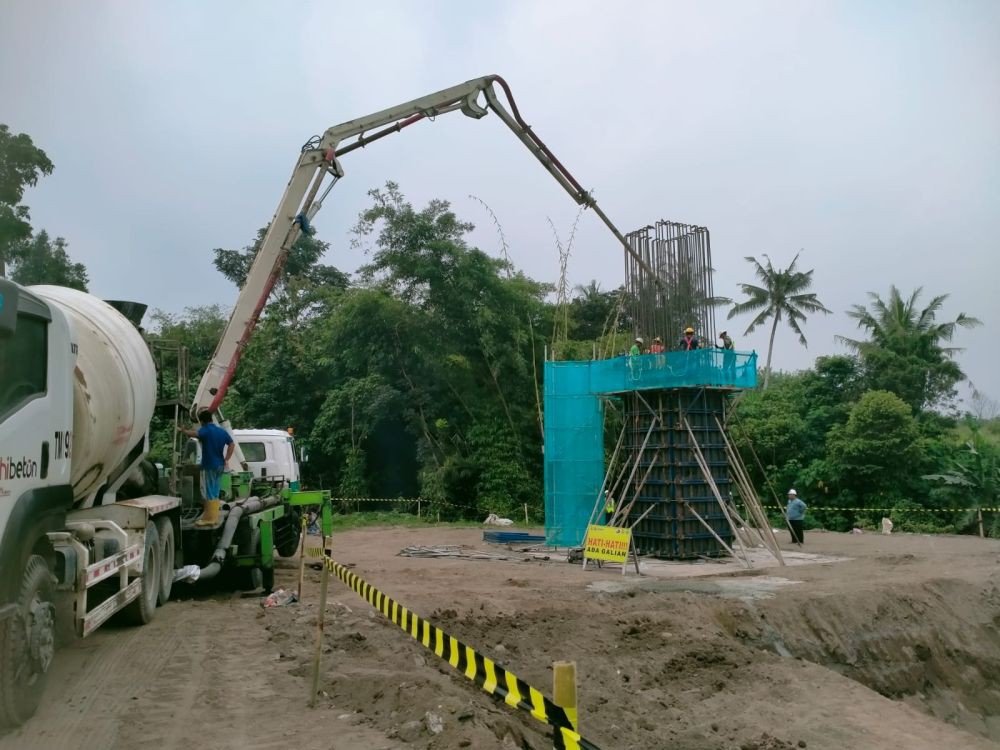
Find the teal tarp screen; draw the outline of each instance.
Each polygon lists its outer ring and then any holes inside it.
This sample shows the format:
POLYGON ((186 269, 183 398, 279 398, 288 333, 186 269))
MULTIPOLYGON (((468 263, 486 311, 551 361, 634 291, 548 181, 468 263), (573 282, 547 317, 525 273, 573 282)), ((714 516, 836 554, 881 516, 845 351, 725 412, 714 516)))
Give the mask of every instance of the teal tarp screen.
POLYGON ((726 352, 716 349, 621 357, 603 360, 572 362, 544 362, 544 451, 545 517, 547 543, 556 546, 580 546, 604 480, 603 415, 600 395, 652 389, 687 388, 710 388, 743 389, 756 387, 756 353, 726 352))
POLYGON ((590 391, 590 362, 550 362, 546 361, 544 373, 544 446, 545 518, 547 543, 556 546, 577 546, 582 543, 588 521, 603 480, 604 464, 602 405, 598 396, 590 391))

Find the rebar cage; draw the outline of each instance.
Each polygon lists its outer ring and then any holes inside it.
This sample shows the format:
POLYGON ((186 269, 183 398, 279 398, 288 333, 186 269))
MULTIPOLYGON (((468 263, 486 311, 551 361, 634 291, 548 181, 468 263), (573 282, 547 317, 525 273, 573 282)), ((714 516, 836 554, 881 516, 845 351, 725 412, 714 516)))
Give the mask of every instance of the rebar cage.
POLYGON ((625 288, 636 335, 644 337, 647 343, 655 336, 661 336, 667 349, 675 348, 686 327, 693 327, 703 342, 714 346, 716 335, 714 315, 715 301, 712 274, 710 233, 706 227, 662 220, 625 235, 630 247, 654 273, 650 274, 631 254, 625 253, 625 288))

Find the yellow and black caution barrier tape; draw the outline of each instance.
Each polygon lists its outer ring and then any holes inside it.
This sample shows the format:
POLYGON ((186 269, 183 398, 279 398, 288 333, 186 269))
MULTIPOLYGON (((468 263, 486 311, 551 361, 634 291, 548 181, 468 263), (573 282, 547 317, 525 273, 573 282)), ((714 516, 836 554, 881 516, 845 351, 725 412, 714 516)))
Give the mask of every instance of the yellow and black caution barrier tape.
POLYGON ((598 746, 582 737, 577 731, 576 711, 557 706, 554 702, 510 672, 395 601, 329 557, 324 557, 326 567, 343 582, 416 641, 435 654, 495 698, 512 707, 520 709, 553 728, 555 747, 568 750, 599 750, 598 746))
POLYGON ((443 501, 418 497, 414 498, 386 498, 364 497, 331 497, 332 501, 344 504, 357 503, 391 503, 414 504, 421 503, 430 506, 462 507, 457 505, 443 501))
MULTIPOLYGON (((1000 512, 1000 508, 925 508, 921 507, 903 508, 874 508, 827 506, 809 506, 808 510, 816 512, 835 510, 840 511, 867 512, 898 513, 921 513, 926 512, 935 513, 960 513, 980 510, 984 512, 1000 512)), ((768 509, 783 511, 780 506, 768 505, 768 509)))

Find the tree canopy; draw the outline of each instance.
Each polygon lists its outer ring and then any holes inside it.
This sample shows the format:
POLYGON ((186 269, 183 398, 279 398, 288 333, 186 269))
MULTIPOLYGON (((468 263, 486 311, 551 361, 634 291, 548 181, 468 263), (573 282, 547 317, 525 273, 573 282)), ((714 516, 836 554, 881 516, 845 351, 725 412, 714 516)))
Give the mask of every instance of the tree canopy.
POLYGON ((72 261, 67 252, 67 242, 59 236, 51 242, 48 233, 43 230, 31 238, 18 243, 19 249, 12 267, 11 279, 24 285, 49 284, 69 287, 83 291, 87 291, 89 280, 86 269, 82 263, 72 261))
POLYGON ((953 321, 939 322, 937 316, 949 295, 934 296, 925 307, 918 306, 922 288, 915 289, 905 300, 896 286, 891 286, 887 300, 869 291, 870 306, 854 305, 848 313, 868 335, 868 339, 853 339, 841 336, 837 338, 859 355, 865 371, 867 384, 870 388, 888 390, 894 392, 916 411, 943 406, 954 397, 955 385, 965 377, 952 355, 959 349, 947 346, 959 328, 969 328, 981 325, 979 319, 960 313, 953 321))
MULTIPOLYGON (((456 215, 447 201, 434 200, 421 207, 410 204, 396 184, 370 191, 371 204, 360 214, 353 241, 368 251, 370 260, 352 280, 332 266, 324 266, 326 246, 311 239, 290 259, 284 284, 275 292, 247 349, 224 404, 227 416, 238 426, 293 428, 311 455, 303 474, 310 484, 332 489, 340 497, 420 497, 442 503, 446 513, 477 518, 491 512, 514 515, 526 504, 537 518, 542 514, 542 359, 558 308, 549 297, 553 287, 526 277, 506 257, 494 258, 468 243, 472 225, 456 215)), ((905 510, 903 528, 970 530, 966 501, 945 478, 973 466, 953 423, 910 401, 869 356, 853 354, 818 357, 813 367, 798 373, 774 373, 769 388, 744 393, 732 415, 734 434, 756 484, 767 495, 797 486, 810 508, 809 521, 840 529, 879 521, 886 507, 905 510)), ((559 343, 559 356, 584 358, 617 354, 624 343, 621 290, 603 291, 596 281, 577 289, 573 300, 559 309, 573 338, 559 343)), ((193 375, 204 367, 225 321, 221 310, 210 307, 187 310, 183 316, 154 315, 160 333, 191 342, 193 375)), ((810 291, 811 272, 775 268, 769 263, 759 269, 773 276, 799 276, 794 281, 773 281, 795 313, 766 302, 751 325, 788 318, 799 327, 806 310, 822 307, 810 291)), ((263 230, 241 251, 217 253, 217 267, 235 283, 244 276, 263 230)))
POLYGON ((52 173, 53 165, 44 151, 37 147, 26 133, 13 134, 7 125, 0 123, 0 275, 5 275, 5 264, 16 258, 18 254, 18 244, 30 237, 32 232, 28 207, 21 204, 25 188, 36 185, 38 177, 52 173))

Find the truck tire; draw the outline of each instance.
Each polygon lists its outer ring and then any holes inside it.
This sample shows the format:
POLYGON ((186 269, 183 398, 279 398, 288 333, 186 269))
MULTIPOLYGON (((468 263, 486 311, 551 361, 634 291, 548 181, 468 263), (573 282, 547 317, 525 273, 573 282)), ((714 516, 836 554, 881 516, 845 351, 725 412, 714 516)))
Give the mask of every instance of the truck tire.
POLYGON ((124 618, 129 622, 136 625, 141 625, 149 623, 153 618, 160 591, 160 569, 161 553, 158 533, 154 522, 148 521, 145 532, 145 544, 143 556, 143 568, 141 576, 142 586, 139 596, 128 605, 123 611, 124 618))
POLYGON ((174 574, 175 556, 174 530, 171 520, 167 517, 156 518, 156 526, 159 536, 160 552, 160 579, 158 599, 159 606, 163 606, 170 598, 174 574))
POLYGON ((273 525, 274 533, 274 543, 279 555, 286 558, 294 556, 299 550, 301 535, 301 515, 296 508, 291 508, 288 514, 276 520, 273 525))
POLYGON ((17 611, 0 623, 0 726, 17 726, 28 720, 36 710, 43 694, 48 672, 55 650, 55 637, 54 578, 43 557, 32 554, 25 567, 18 598, 16 602, 17 611))

